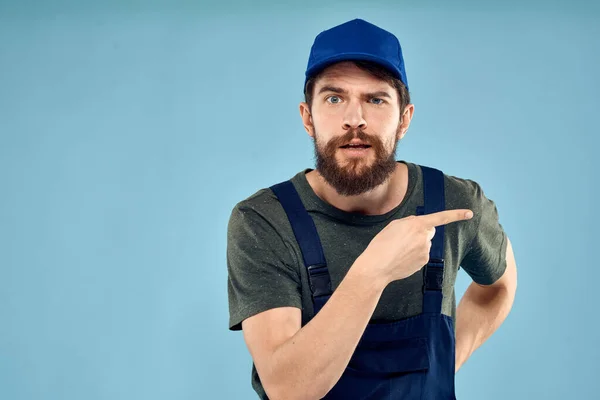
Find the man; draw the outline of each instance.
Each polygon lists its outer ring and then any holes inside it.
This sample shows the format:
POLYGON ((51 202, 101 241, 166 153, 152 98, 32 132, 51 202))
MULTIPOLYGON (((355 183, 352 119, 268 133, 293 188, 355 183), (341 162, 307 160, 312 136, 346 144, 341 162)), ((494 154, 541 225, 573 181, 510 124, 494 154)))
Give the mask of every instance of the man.
POLYGON ((406 133, 413 115, 401 47, 395 35, 358 18, 320 33, 313 43, 306 73, 305 100, 299 107, 304 127, 314 141, 317 167, 299 172, 291 180, 263 189, 236 205, 229 220, 227 260, 231 331, 243 329, 245 340, 253 359, 252 384, 259 397, 274 399, 454 399, 454 374, 470 355, 499 327, 511 309, 516 289, 516 267, 511 245, 498 220, 496 208, 476 182, 447 175, 436 169, 394 159, 397 143, 406 133), (454 284, 459 265, 474 279, 459 305, 455 307, 454 284))

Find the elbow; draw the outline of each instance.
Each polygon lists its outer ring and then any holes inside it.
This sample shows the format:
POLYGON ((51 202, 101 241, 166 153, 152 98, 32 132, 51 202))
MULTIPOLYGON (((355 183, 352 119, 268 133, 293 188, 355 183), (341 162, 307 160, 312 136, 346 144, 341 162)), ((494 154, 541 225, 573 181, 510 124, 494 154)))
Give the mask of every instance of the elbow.
POLYGON ((274 376, 277 375, 272 373, 270 374, 262 374, 267 376, 261 376, 261 382, 264 389, 267 395, 270 400, 295 400, 300 398, 294 389, 294 385, 290 382, 287 382, 279 376, 274 376))
POLYGON ((274 400, 304 400, 309 398, 304 393, 304 395, 298 391, 288 386, 281 384, 262 384, 269 399, 274 400))
POLYGON ((262 385, 269 399, 274 400, 311 400, 323 398, 332 388, 336 382, 332 381, 330 374, 323 370, 314 366, 306 365, 300 359, 282 359, 277 352, 268 357, 269 362, 265 365, 257 366, 257 371, 262 385))
POLYGON ((262 384, 267 396, 270 400, 279 400, 289 398, 287 394, 282 390, 283 388, 272 384, 268 384, 264 381, 262 384))
POLYGON ((327 394, 328 390, 324 391, 319 390, 315 385, 305 385, 297 383, 287 382, 281 380, 277 381, 271 380, 262 383, 269 399, 274 400, 306 400, 321 399, 327 394))
POLYGON ((295 398, 292 397, 289 389, 291 386, 278 376, 275 375, 271 368, 271 372, 263 371, 258 370, 259 376, 262 386, 266 393, 268 398, 271 400, 290 399, 295 398))

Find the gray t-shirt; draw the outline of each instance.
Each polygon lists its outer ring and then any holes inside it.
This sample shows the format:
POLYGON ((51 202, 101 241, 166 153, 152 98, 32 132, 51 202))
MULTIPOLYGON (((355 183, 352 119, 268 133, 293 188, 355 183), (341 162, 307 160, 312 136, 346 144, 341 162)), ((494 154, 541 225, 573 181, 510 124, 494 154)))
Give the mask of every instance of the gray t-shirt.
MULTIPOLYGON (((286 214, 275 195, 268 187, 260 190, 234 207, 228 225, 227 252, 229 309, 230 313, 229 330, 241 330, 241 323, 244 319, 276 307, 296 307, 302 309, 302 327, 314 316, 308 279, 301 252, 286 214)), ((458 270, 461 266, 473 280, 480 284, 491 284, 501 277, 506 267, 506 235, 500 223, 495 203, 484 195, 482 188, 474 181, 444 174, 446 209, 471 209, 475 213, 473 219, 445 225, 445 267, 442 312, 454 319, 456 308, 454 286, 458 270)), ((423 189, 422 172, 417 164, 399 160, 408 166, 408 185, 406 195, 399 205, 386 214, 373 216, 345 212, 323 201, 314 193, 305 176, 311 169, 302 170, 291 179, 305 207, 315 223, 323 248, 334 291, 355 260, 366 248, 374 236, 393 220, 416 214, 417 207, 423 205, 423 189)), ((422 295, 423 274, 417 273, 408 278, 390 283, 383 292, 371 319, 373 323, 390 322, 420 314, 422 310, 422 295)), ((261 398, 267 398, 254 366, 252 372, 252 385, 261 398)))

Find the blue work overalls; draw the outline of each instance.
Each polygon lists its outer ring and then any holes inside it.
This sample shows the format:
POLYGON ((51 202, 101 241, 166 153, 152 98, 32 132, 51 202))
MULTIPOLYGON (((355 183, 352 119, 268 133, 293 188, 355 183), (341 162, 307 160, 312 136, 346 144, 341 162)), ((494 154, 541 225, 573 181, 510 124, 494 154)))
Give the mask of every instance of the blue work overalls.
MULTIPOLYGON (((331 399, 455 400, 454 376, 455 360, 455 338, 452 318, 441 313, 444 264, 444 226, 439 226, 432 241, 429 263, 423 268, 423 310, 422 314, 390 323, 368 324, 341 378, 324 398, 331 399)), ((320 240, 314 222, 304 207, 292 183, 286 181, 271 187, 281 203, 288 217, 302 253, 308 273, 315 315, 320 310, 332 294, 330 278, 320 240)), ((436 169, 422 166, 424 191, 424 207, 417 207, 416 214, 421 215, 445 210, 444 179, 442 172, 436 169)))

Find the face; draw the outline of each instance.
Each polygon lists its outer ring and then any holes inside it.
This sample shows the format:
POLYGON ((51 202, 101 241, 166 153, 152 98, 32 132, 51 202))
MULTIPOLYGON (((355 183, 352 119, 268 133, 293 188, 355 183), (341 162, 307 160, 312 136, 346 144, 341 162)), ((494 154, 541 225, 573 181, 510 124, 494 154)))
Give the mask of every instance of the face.
POLYGON ((404 135, 412 114, 412 105, 406 108, 411 110, 404 114, 401 122, 397 89, 349 63, 340 63, 326 69, 315 84, 312 107, 301 103, 301 112, 305 127, 310 136, 314 138, 316 168, 323 177, 340 195, 353 196, 367 192, 382 184, 389 178, 396 168, 395 154, 398 140, 404 135))

